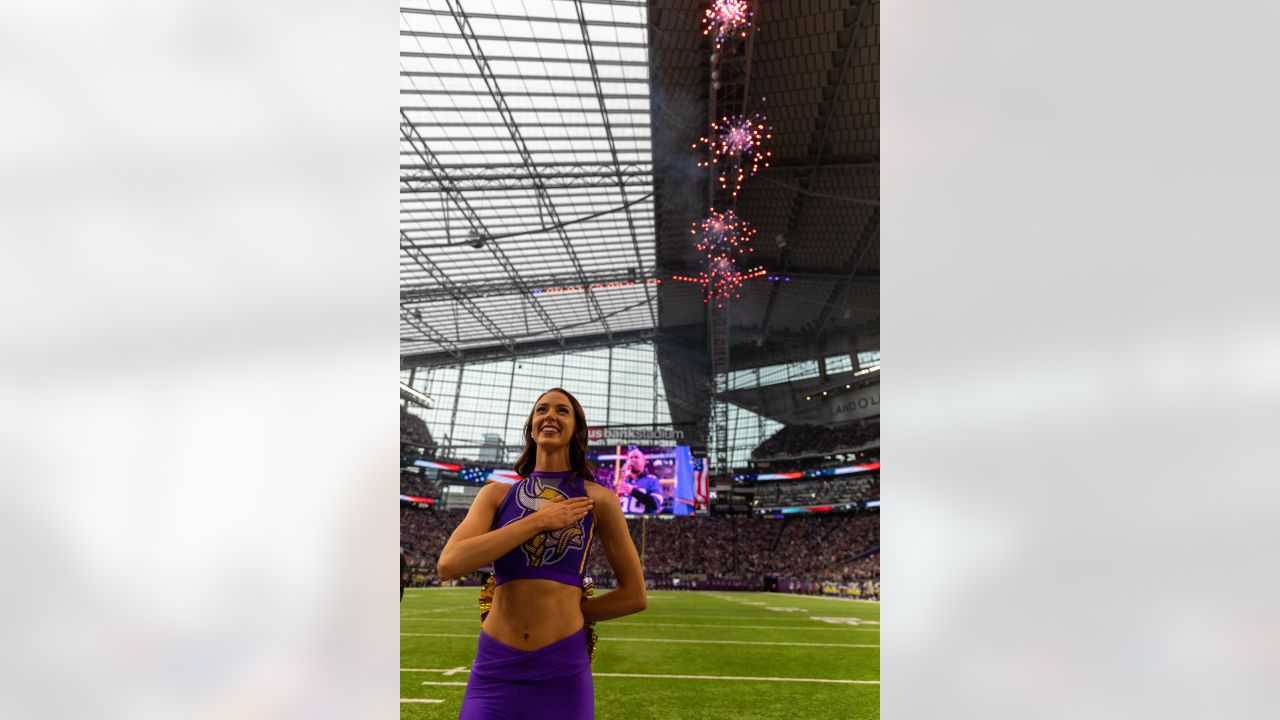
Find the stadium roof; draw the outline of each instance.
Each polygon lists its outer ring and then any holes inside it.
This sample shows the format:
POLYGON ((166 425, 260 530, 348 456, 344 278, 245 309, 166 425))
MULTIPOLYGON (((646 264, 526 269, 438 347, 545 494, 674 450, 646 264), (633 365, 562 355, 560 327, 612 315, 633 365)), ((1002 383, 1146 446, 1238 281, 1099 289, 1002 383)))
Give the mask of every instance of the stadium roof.
POLYGON ((522 0, 515 2, 440 0, 404 0, 401 9, 401 355, 460 356, 464 349, 495 346, 509 353, 528 348, 571 347, 574 337, 624 338, 657 325, 655 266, 647 20, 644 3, 615 0, 522 0))
MULTIPOLYGON (((672 275, 697 273, 699 259, 687 232, 717 200, 690 144, 707 131, 711 53, 699 23, 706 4, 678 0, 525 0, 521 2, 402 0, 402 365, 433 364, 651 339, 657 342, 672 412, 690 420, 705 413, 710 368, 707 309, 697 285, 673 281, 672 275)), ((746 77, 741 97, 747 110, 764 112, 773 128, 772 165, 747 182, 737 201, 738 212, 758 229, 752 263, 788 280, 750 279, 729 306, 730 369, 878 348, 879 260, 879 3, 868 0, 770 0, 753 2, 756 31, 747 52, 736 59, 746 77)))
MULTIPOLYGON (((814 356, 821 345, 839 341, 846 352, 878 346, 879 284, 879 131, 878 2, 853 0, 774 0, 753 3, 756 34, 745 58, 745 111, 763 113, 772 127, 772 164, 747 181, 736 201, 737 211, 757 229, 752 262, 787 280, 753 279, 729 306, 732 368, 814 356), (850 336, 867 336, 865 344, 851 341, 850 336)), ((680 266, 696 261, 687 233, 691 223, 701 218, 709 201, 704 174, 690 169, 688 137, 706 127, 710 51, 705 38, 688 28, 697 27, 702 7, 679 0, 655 0, 652 10, 655 112, 654 146, 657 198, 657 257, 662 266, 680 266)), ((706 323, 696 287, 673 283, 660 287, 661 326, 668 329, 687 327, 700 332, 706 323)))

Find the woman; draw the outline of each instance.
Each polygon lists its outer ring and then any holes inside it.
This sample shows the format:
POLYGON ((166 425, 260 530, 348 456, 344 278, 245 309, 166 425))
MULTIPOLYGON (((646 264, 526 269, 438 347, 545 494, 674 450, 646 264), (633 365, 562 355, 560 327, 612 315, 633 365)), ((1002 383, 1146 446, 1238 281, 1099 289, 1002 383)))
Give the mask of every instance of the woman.
POLYGON ((459 720, 498 718, 559 718, 573 720, 594 718, 593 688, 584 625, 640 612, 648 605, 640 562, 615 494, 594 481, 592 468, 586 460, 587 425, 580 403, 568 392, 557 387, 539 396, 524 426, 524 448, 514 467, 522 479, 511 486, 495 483, 484 486, 439 555, 438 570, 441 580, 456 578, 493 563, 496 586, 490 611, 483 622, 459 720), (582 581, 592 537, 599 537, 619 588, 602 596, 583 598, 582 581))

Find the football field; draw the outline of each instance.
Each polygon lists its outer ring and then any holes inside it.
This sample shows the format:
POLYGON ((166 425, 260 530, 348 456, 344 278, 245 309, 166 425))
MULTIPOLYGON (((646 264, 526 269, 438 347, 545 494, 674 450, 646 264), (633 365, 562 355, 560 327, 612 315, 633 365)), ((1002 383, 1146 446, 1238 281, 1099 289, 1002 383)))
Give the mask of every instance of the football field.
MULTIPOLYGON (((770 593, 650 591, 647 611, 596 625, 599 638, 593 669, 597 718, 623 720, 650 718, 879 718, 879 604, 841 599, 770 593)), ((401 609, 401 718, 457 718, 479 631, 478 588, 407 589, 401 609)))

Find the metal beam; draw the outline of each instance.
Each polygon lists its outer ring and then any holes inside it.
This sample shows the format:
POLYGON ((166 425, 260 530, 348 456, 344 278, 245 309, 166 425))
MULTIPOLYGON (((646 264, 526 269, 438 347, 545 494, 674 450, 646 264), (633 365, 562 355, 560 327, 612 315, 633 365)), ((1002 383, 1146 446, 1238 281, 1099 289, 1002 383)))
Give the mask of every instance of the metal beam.
MULTIPOLYGON (((584 82, 584 78, 572 75, 559 75, 539 74, 535 75, 494 73, 493 78, 503 80, 521 80, 526 81, 532 79, 551 81, 584 82)), ((401 70, 400 75, 406 77, 448 78, 455 79, 473 79, 477 77, 474 73, 422 71, 401 70)), ((609 83, 649 85, 648 77, 643 78, 611 77, 606 79, 609 83)))
MULTIPOLYGON (((467 30, 471 38, 477 41, 500 42, 509 42, 514 41, 567 46, 580 44, 570 39, 545 35, 535 35, 516 37, 512 37, 504 35, 483 35, 472 32, 468 23, 467 30)), ((400 36, 427 38, 452 39, 458 37, 454 34, 445 32, 406 30, 400 30, 400 36)), ((614 41, 599 44, 604 47, 621 47, 646 48, 648 44, 641 42, 614 41)), ((584 39, 583 45, 590 44, 584 39)))
MULTIPOLYGON (((590 93, 570 92, 562 90, 541 92, 537 91, 514 91, 504 90, 504 95, 512 97, 543 98, 591 98, 602 97, 606 99, 613 99, 640 100, 644 99, 644 95, 623 93, 590 93)), ((399 94, 418 96, 444 96, 448 97, 465 96, 485 96, 485 92, 476 89, 448 88, 430 88, 426 89, 408 88, 402 88, 399 94)), ((450 106, 442 106, 436 109, 442 111, 452 110, 450 106)))
MULTIPOLYGON (((529 56, 491 55, 487 59, 497 62, 532 63, 536 64, 547 63, 557 63, 574 64, 583 62, 582 58, 564 58, 529 56)), ((422 52, 402 51, 399 56, 427 59, 444 59, 466 61, 472 58, 467 54, 436 52, 422 52)), ((632 67, 645 67, 646 63, 642 61, 615 60, 601 59, 598 64, 605 65, 632 67)))
MULTIPOLYGON (((467 297, 486 297, 511 295, 527 292, 534 294, 547 294, 526 290, 506 278, 456 284, 467 297)), ((657 278, 656 272, 618 271, 595 274, 587 278, 589 283, 599 285, 622 283, 633 283, 637 287, 642 287, 649 281, 657 278)), ((407 302, 418 302, 442 300, 452 296, 448 290, 434 283, 413 285, 401 285, 400 300, 407 302)), ((541 291, 564 288, 581 288, 580 281, 577 277, 567 277, 563 274, 555 275, 522 276, 522 285, 541 291)))
MULTIPOLYGON (((599 187, 614 184, 612 168, 603 174, 598 166, 588 167, 580 166, 576 169, 550 173, 531 171, 514 172, 508 167, 491 169, 478 167, 466 172, 456 171, 438 176, 429 176, 417 174, 402 175, 401 180, 407 186, 401 188, 401 194, 437 193, 443 191, 442 185, 446 183, 460 191, 501 190, 524 189, 538 191, 545 189, 562 189, 584 187, 599 187)), ((621 172, 635 187, 648 188, 652 181, 652 170, 634 164, 621 172)), ((420 166, 402 166, 402 168, 420 166)))
MULTIPOLYGON (((438 161, 438 157, 430 163, 404 163, 400 166, 402 170, 431 170, 450 174, 455 171, 463 171, 470 172, 485 171, 490 175, 501 177, 512 176, 523 177, 527 176, 540 177, 540 173, 550 170, 569 172, 584 172, 607 173, 620 163, 604 161, 593 163, 569 162, 552 162, 540 164, 535 168, 530 168, 526 162, 484 163, 447 163, 438 161)), ((628 175, 641 171, 651 172, 651 163, 642 161, 629 161, 620 164, 628 175)), ((519 140, 518 151, 523 156, 523 150, 527 147, 523 139, 519 140)), ((446 151, 438 154, 449 155, 454 153, 446 151)))
POLYGON ((658 335, 658 331, 651 328, 612 332, 612 336, 597 334, 565 338, 564 344, 547 340, 538 340, 516 343, 511 352, 500 346, 491 346, 459 349, 456 354, 446 352, 414 353, 401 355, 401 368, 454 365, 508 358, 513 356, 522 358, 541 355, 626 345, 653 341, 658 335))
MULTIPOLYGON (((504 123, 493 121, 443 121, 420 119, 412 123, 415 127, 448 128, 452 127, 471 128, 506 128, 504 123)), ((599 124, 592 122, 555 122, 549 119, 539 120, 537 129, 558 128, 586 128, 599 129, 599 124)), ((613 127, 645 128, 649 129, 651 124, 638 122, 624 123, 613 122, 613 127)), ((420 107, 401 107, 406 111, 435 111, 431 108, 420 107)))
MULTIPOLYGON (((469 137, 429 136, 423 138, 427 143, 440 142, 497 143, 510 143, 509 138, 496 136, 484 137, 473 136, 469 137)), ((526 136, 526 141, 533 142, 587 143, 597 141, 599 137, 587 135, 568 136, 564 135, 556 135, 554 136, 532 137, 526 136)), ((647 134, 631 134, 617 137, 622 141, 632 141, 648 143, 653 139, 647 134)), ((412 155, 412 151, 401 151, 400 155, 412 155)))
MULTIPOLYGON (((502 14, 470 12, 469 16, 476 19, 538 23, 546 23, 570 25, 577 24, 573 19, 538 16, 522 16, 502 14)), ((646 23, 599 19, 591 19, 590 24, 594 26, 609 27, 628 27, 642 29, 647 27, 646 23)), ((447 17, 451 17, 450 12, 434 9, 401 7, 400 11, 404 13, 447 17)))

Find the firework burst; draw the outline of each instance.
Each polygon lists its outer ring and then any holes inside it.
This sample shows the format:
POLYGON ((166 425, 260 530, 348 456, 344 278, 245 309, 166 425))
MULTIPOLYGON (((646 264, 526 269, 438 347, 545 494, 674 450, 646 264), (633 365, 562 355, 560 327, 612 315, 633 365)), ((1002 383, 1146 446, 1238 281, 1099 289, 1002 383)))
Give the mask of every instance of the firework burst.
MULTIPOLYGON (((720 121, 712 123, 710 137, 700 137, 699 141, 709 152, 709 158, 698 163, 698 167, 710 167, 714 164, 721 188, 727 190, 732 186, 731 195, 736 198, 746 177, 756 174, 761 167, 768 167, 772 152, 763 148, 765 141, 772 139, 772 127, 767 124, 767 118, 757 112, 748 116, 738 115, 731 117, 722 117, 720 121)), ((696 149, 699 143, 694 143, 692 147, 696 149)))
POLYGON ((717 307, 721 307, 725 299, 740 297, 739 291, 745 279, 736 262, 753 251, 748 242, 757 231, 729 209, 721 212, 711 208, 708 214, 701 222, 693 224, 690 233, 699 237, 696 247, 704 256, 707 269, 695 277, 677 277, 676 279, 697 282, 703 286, 704 302, 716 301, 717 307))
POLYGON ((705 10, 703 20, 704 30, 702 35, 715 37, 715 47, 718 51, 726 39, 736 34, 746 38, 748 28, 751 24, 752 12, 746 0, 715 0, 710 8, 705 10))

